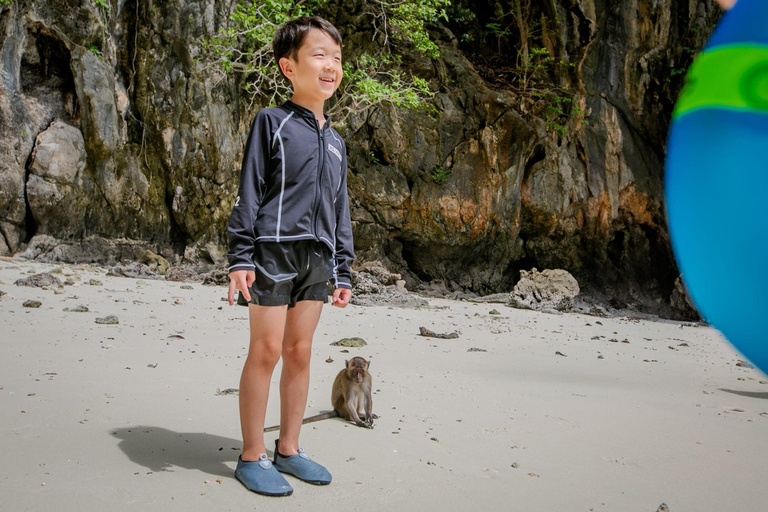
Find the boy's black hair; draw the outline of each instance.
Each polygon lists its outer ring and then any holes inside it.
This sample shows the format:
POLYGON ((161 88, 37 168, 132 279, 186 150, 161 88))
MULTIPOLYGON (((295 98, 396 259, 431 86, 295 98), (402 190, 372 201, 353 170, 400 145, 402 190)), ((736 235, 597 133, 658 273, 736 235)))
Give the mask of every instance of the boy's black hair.
POLYGON ((279 65, 280 58, 287 57, 296 60, 298 55, 298 51, 309 31, 314 28, 321 30, 331 37, 341 48, 342 44, 342 38, 335 26, 328 21, 318 16, 303 16, 287 22, 278 28, 273 39, 273 46, 274 58, 282 75, 282 70, 279 65))

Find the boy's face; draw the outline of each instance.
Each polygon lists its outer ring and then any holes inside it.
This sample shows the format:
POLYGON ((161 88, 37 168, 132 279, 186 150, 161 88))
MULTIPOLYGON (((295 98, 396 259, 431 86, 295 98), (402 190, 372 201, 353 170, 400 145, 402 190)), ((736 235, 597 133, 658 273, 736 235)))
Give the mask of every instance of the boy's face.
POLYGON ((281 58, 279 64, 285 75, 293 84, 294 95, 310 101, 324 101, 331 97, 338 87, 343 75, 340 46, 324 31, 313 28, 306 35, 302 45, 297 52, 297 59, 286 57, 281 58))

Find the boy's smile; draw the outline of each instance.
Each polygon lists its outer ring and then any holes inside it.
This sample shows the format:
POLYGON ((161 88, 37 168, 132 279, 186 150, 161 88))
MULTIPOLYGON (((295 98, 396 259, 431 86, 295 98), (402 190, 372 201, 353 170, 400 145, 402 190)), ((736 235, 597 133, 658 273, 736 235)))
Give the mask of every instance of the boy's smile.
POLYGON ((324 101, 331 97, 338 87, 343 76, 341 48, 328 34, 321 30, 313 28, 307 33, 301 46, 297 52, 296 58, 286 57, 281 58, 279 63, 286 77, 292 82, 294 93, 292 101, 314 111, 320 120, 322 116, 324 101))

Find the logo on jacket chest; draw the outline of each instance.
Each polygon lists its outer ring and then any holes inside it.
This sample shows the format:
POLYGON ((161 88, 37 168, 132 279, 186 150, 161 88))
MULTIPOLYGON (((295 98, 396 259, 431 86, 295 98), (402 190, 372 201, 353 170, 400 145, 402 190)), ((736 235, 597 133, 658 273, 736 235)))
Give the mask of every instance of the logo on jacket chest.
POLYGON ((327 150, 334 154, 341 162, 342 159, 341 155, 338 149, 329 142, 327 145, 327 150))

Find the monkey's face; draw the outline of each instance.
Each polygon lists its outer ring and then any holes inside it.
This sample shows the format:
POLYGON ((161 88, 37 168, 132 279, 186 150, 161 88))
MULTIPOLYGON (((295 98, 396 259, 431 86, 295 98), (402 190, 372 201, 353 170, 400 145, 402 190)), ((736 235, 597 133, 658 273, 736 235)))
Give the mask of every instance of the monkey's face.
POLYGON ((366 369, 359 367, 353 367, 348 369, 348 375, 351 380, 356 383, 362 383, 366 373, 366 369))
POLYGON ((357 356, 346 362, 347 370, 347 377, 355 383, 362 383, 366 376, 369 363, 364 358, 357 356))

